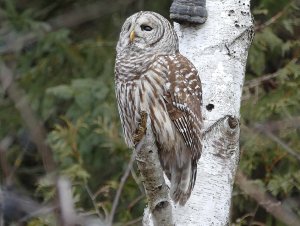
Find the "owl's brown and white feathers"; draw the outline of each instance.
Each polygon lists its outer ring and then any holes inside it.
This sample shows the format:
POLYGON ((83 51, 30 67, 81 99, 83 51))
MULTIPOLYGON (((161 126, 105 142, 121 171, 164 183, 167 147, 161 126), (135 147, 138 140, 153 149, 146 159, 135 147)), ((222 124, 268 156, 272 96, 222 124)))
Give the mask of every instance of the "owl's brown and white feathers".
POLYGON ((117 48, 117 55, 115 69, 115 81, 118 106, 126 143, 129 147, 133 147, 133 136, 138 126, 141 111, 147 112, 150 118, 151 125, 159 150, 161 165, 171 182, 171 196, 174 201, 184 205, 191 194, 195 181, 197 169, 197 162, 201 154, 202 121, 201 108, 202 101, 201 84, 197 71, 191 62, 179 53, 177 36, 171 25, 165 18, 154 12, 139 12, 128 18, 123 25, 117 48), (133 31, 136 37, 132 38, 133 31))

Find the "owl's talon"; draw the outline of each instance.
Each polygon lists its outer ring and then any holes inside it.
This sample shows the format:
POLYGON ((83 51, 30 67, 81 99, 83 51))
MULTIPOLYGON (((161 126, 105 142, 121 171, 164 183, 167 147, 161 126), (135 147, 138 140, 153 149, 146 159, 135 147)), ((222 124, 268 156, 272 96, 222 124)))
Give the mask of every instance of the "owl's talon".
POLYGON ((134 145, 135 145, 140 142, 144 135, 146 131, 147 127, 147 113, 145 111, 141 111, 140 114, 141 119, 137 129, 134 135, 133 136, 133 141, 134 145))

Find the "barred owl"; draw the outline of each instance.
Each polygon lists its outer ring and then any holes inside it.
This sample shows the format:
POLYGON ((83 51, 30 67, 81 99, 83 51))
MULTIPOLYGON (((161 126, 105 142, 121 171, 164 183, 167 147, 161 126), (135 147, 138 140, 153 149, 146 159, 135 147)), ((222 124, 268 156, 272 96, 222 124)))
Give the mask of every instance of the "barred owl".
POLYGON ((134 135, 141 119, 140 111, 147 112, 159 151, 161 166, 171 183, 170 194, 174 202, 184 205, 189 198, 195 182, 197 169, 197 162, 200 158, 202 146, 201 141, 202 116, 201 112, 202 96, 201 83, 197 71, 191 62, 179 53, 178 39, 174 30, 168 20, 155 12, 138 12, 127 19, 123 25, 116 49, 117 53, 115 67, 115 82, 118 107, 126 143, 129 147, 134 148, 134 135))

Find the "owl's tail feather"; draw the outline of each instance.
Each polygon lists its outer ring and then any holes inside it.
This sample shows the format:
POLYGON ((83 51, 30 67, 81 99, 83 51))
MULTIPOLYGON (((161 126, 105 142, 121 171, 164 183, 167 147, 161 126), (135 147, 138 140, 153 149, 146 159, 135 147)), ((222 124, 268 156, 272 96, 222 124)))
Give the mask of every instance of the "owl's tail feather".
POLYGON ((173 167, 171 175, 171 186, 170 193, 172 200, 176 203, 178 203, 183 206, 186 203, 190 196, 193 189, 196 177, 197 169, 197 161, 188 161, 180 168, 173 165, 173 167))

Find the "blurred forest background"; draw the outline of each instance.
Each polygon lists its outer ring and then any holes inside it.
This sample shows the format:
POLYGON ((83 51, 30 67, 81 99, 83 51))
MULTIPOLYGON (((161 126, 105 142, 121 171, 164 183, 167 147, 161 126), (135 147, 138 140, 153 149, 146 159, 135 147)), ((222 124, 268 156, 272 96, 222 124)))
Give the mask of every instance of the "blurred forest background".
MULTIPOLYGON (((140 225, 146 199, 137 169, 130 159, 131 151, 127 149, 124 143, 117 111, 114 90, 114 69, 115 47, 121 26, 126 17, 140 10, 150 10, 158 12, 168 18, 170 4, 170 0, 21 0, 0 0, 0 107, 1 221, 5 220, 7 225, 56 225, 56 208, 58 204, 56 194, 55 172, 66 176, 71 182, 72 197, 76 211, 83 218, 92 217, 113 220, 114 225, 140 225), (115 199, 120 184, 125 186, 119 190, 121 196, 115 199), (47 146, 42 142, 47 139, 47 146)), ((300 2, 288 0, 253 0, 252 5, 256 34, 249 55, 241 111, 241 156, 238 176, 233 195, 232 221, 234 225, 287 225, 281 218, 282 214, 286 217, 300 215, 300 63, 300 2), (278 212, 266 211, 267 204, 262 202, 262 193, 272 205, 282 204, 283 208, 278 212)))

